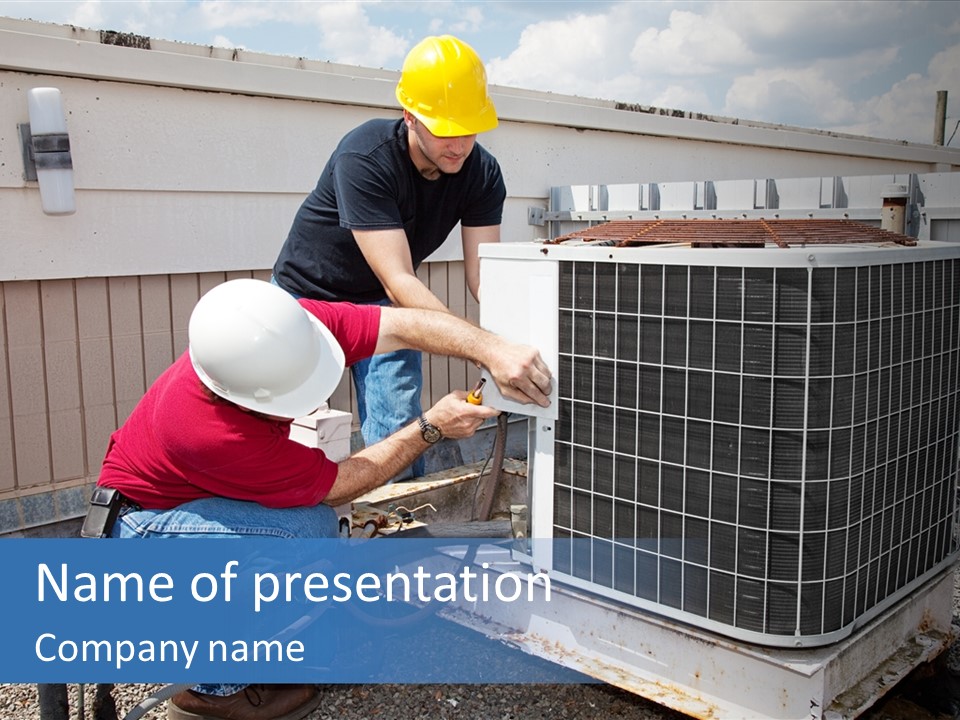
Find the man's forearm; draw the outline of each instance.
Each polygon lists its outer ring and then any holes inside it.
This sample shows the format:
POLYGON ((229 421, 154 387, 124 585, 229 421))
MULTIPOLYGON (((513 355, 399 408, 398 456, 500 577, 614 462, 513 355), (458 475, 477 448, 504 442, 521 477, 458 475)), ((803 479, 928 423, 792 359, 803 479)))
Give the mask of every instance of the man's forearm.
POLYGON ((383 308, 381 315, 380 332, 376 353, 380 353, 403 348, 412 348, 433 354, 464 358, 478 363, 489 371, 502 394, 508 399, 523 403, 536 403, 544 407, 548 406, 551 389, 551 371, 534 347, 510 342, 450 314, 414 309, 383 308))
POLYGON ((377 353, 402 348, 410 348, 429 353, 462 358, 482 363, 503 342, 499 337, 447 312, 440 313, 427 310, 383 308, 381 319, 380 343, 377 348, 377 353))
POLYGON ((387 438, 357 452, 339 463, 338 475, 333 487, 324 499, 324 503, 335 506, 348 502, 384 484, 391 478, 410 465, 429 446, 422 438, 417 423, 412 423, 387 438))
POLYGON ((432 291, 415 275, 402 275, 393 279, 391 283, 386 288, 392 302, 398 307, 427 309, 445 313, 449 313, 448 309, 432 291))
MULTIPOLYGON (((338 505, 352 500, 382 485, 412 463, 429 445, 424 438, 416 421, 369 447, 359 451, 340 463, 337 478, 329 494, 324 500, 327 504, 338 505)), ((458 390, 446 395, 423 414, 428 421, 441 431, 443 436, 455 440, 471 437, 482 423, 498 414, 494 409, 466 402, 466 391, 458 390)))

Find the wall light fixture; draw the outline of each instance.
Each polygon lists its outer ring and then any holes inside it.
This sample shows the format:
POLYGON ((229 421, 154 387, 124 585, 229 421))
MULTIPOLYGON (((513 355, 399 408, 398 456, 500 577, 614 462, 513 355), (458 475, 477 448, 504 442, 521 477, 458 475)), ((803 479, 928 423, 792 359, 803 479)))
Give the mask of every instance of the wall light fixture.
POLYGON ((70 147, 60 89, 44 87, 28 90, 28 100, 29 124, 20 124, 20 131, 26 179, 39 182, 42 210, 46 215, 69 215, 75 212, 73 169, 70 147))

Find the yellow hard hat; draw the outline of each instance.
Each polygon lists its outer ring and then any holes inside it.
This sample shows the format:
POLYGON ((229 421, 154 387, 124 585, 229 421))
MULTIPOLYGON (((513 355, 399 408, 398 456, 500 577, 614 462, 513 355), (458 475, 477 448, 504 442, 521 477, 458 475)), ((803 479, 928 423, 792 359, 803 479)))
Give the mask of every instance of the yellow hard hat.
POLYGON ((440 137, 453 137, 476 134, 495 128, 498 123, 495 107, 488 95, 485 68, 477 53, 467 44, 451 35, 426 37, 408 53, 403 65, 401 77, 396 89, 396 96, 401 106, 420 120, 433 135, 440 137))

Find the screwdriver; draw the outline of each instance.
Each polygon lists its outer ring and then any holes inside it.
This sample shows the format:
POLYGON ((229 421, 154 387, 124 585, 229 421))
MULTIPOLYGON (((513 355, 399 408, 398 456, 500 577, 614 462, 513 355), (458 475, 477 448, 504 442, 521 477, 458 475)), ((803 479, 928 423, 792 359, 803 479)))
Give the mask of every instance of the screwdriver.
POLYGON ((482 404, 482 390, 485 384, 486 379, 482 377, 467 397, 465 401, 471 404, 478 405, 482 404))

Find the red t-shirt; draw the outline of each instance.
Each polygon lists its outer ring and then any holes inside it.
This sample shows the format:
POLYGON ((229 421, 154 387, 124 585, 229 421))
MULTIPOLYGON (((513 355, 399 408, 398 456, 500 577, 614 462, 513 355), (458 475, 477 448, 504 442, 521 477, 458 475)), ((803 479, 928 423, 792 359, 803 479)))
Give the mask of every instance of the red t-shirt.
MULTIPOLYGON (((212 399, 193 369, 188 353, 184 353, 153 383, 124 424, 111 436, 98 484, 118 489, 129 499, 148 509, 169 509, 189 501, 214 496, 253 501, 275 508, 316 505, 322 501, 335 482, 338 467, 320 449, 310 448, 289 439, 291 420, 275 421, 254 415, 218 398, 212 399)), ((299 303, 323 322, 344 349, 347 366, 372 355, 378 341, 380 306, 359 306, 346 303, 329 303, 303 299, 299 303)))

